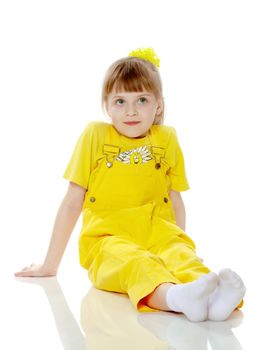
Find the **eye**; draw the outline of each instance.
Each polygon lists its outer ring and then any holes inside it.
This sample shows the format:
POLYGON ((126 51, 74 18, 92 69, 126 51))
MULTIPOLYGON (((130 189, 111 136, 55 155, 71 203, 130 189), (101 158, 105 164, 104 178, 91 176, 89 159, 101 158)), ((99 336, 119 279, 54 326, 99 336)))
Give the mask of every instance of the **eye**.
POLYGON ((139 100, 141 104, 147 102, 147 99, 145 97, 141 97, 140 99, 139 97, 139 100))
POLYGON ((118 105, 123 105, 124 101, 123 99, 118 99, 114 102, 118 105))

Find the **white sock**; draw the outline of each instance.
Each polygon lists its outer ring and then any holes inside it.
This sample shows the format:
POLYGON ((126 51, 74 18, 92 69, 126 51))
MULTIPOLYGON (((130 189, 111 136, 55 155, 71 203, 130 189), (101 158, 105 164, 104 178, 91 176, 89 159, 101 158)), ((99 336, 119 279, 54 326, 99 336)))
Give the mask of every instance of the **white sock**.
POLYGON ((213 272, 211 272, 205 275, 204 275, 195 281, 183 284, 177 284, 169 288, 166 295, 166 303, 170 309, 176 312, 183 312, 188 319, 192 321, 197 322, 203 321, 207 319, 207 312, 208 300, 209 296, 215 289, 217 285, 218 281, 218 276, 213 272))
POLYGON ((241 278, 233 271, 229 269, 222 269, 219 274, 219 280, 218 285, 215 291, 211 294, 209 298, 208 311, 208 316, 209 320, 218 321, 222 321, 226 320, 239 304, 244 296, 246 291, 246 288, 241 278))

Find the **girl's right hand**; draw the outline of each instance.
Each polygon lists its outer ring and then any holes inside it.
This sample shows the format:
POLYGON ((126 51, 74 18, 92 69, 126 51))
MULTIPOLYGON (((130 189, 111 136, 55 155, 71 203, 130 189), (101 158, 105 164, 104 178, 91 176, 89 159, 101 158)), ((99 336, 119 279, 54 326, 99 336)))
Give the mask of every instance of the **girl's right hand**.
POLYGON ((47 277, 56 276, 56 272, 51 272, 46 270, 42 264, 32 264, 28 267, 23 268, 21 271, 15 273, 14 275, 17 277, 47 277))

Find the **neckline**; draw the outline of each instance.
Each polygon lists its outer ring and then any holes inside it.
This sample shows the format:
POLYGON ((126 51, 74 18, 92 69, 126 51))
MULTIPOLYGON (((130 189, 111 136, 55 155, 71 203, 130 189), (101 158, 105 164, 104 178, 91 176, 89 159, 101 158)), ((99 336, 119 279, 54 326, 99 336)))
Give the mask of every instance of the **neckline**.
POLYGON ((114 126, 112 123, 111 126, 115 133, 119 136, 121 143, 129 144, 133 144, 134 143, 139 144, 146 143, 150 141, 151 130, 153 126, 153 124, 150 128, 145 136, 141 137, 134 138, 126 136, 118 132, 118 131, 114 126))

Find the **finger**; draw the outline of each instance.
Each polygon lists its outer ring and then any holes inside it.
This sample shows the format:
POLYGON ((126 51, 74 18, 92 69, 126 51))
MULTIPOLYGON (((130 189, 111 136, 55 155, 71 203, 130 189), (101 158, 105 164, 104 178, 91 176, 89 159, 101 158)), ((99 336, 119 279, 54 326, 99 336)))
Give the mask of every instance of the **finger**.
POLYGON ((30 271, 22 271, 15 273, 15 276, 18 277, 30 277, 32 276, 32 272, 30 271))
POLYGON ((20 272, 16 272, 14 275, 17 277, 22 277, 22 276, 24 272, 22 271, 18 271, 20 272))
POLYGON ((33 263, 29 266, 24 267, 21 271, 24 271, 31 270, 32 267, 36 265, 36 264, 33 263))
POLYGON ((18 271, 20 272, 16 272, 15 275, 17 277, 22 277, 26 274, 25 273, 24 271, 18 271))

